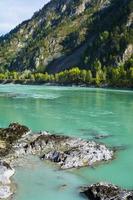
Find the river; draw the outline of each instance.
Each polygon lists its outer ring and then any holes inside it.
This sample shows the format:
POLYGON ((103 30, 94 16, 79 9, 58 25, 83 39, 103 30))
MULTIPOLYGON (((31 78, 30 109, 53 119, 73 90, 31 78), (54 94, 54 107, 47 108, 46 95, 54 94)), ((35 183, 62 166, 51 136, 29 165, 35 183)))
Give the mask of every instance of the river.
POLYGON ((92 140, 96 135, 109 135, 109 137, 98 140, 97 141, 105 143, 110 146, 115 146, 125 148, 116 154, 116 159, 109 163, 100 165, 94 168, 85 168, 66 171, 59 171, 52 164, 40 162, 38 158, 30 158, 27 165, 25 164, 23 168, 18 168, 14 178, 17 184, 17 191, 14 198, 16 200, 45 200, 55 200, 81 200, 84 198, 79 195, 78 186, 86 184, 95 183, 101 181, 107 181, 129 189, 133 188, 133 156, 133 92, 124 90, 99 89, 93 88, 63 87, 41 86, 25 86, 9 84, 10 85, 0 85, 0 127, 7 127, 12 122, 18 122, 28 126, 34 131, 47 130, 53 133, 79 137, 92 140))

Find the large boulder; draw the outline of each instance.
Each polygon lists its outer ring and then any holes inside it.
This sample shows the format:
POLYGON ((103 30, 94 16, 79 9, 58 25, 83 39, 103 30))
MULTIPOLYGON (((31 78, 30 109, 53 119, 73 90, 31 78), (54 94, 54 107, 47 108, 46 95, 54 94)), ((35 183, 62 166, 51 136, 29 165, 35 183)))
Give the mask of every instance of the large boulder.
POLYGON ((83 194, 87 197, 88 197, 89 200, 133 200, 133 191, 131 191, 119 188, 120 187, 111 184, 103 183, 96 183, 98 184, 89 185, 91 186, 82 187, 81 190, 81 194, 83 194))
POLYGON ((47 133, 43 133, 38 135, 37 134, 31 135, 29 135, 27 140, 23 141, 24 146, 23 144, 22 146, 22 142, 16 146, 15 145, 15 150, 20 157, 21 152, 22 153, 31 154, 35 154, 39 155, 41 159, 48 160, 49 160, 56 163, 61 169, 78 168, 78 167, 91 166, 98 163, 108 161, 112 159, 113 159, 114 153, 111 149, 107 147, 103 144, 100 144, 93 141, 88 141, 77 138, 55 135, 51 135, 47 133))
POLYGON ((56 135, 52 134, 52 135, 46 132, 42 132, 34 134, 26 134, 31 130, 24 126, 17 123, 9 124, 9 127, 4 129, 0 129, 0 156, 6 156, 7 161, 9 162, 17 158, 21 158, 25 155, 36 155, 40 156, 40 158, 45 160, 49 160, 55 163, 62 169, 76 168, 88 166, 91 166, 95 164, 108 161, 112 159, 114 155, 114 151, 103 144, 97 143, 93 141, 88 141, 78 138, 56 135))
POLYGON ((30 132, 30 129, 25 126, 21 125, 17 123, 11 123, 8 128, 0 128, 0 157, 5 156, 8 162, 24 156, 25 155, 36 155, 40 156, 40 158, 45 160, 49 160, 56 163, 62 169, 76 168, 80 167, 91 166, 95 164, 111 160, 114 155, 114 151, 103 144, 97 143, 93 141, 88 141, 78 138, 57 135, 53 134, 49 134, 48 132, 43 132, 31 134, 26 134, 30 132))

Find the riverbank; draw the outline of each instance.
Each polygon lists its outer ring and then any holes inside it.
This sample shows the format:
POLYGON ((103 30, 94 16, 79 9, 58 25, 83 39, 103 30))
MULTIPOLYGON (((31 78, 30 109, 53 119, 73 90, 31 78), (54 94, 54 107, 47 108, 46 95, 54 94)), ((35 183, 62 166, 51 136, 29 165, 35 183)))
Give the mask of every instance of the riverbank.
POLYGON ((65 84, 61 83, 63 84, 56 83, 46 82, 48 83, 41 81, 26 81, 28 80, 24 81, 9 81, 11 80, 1 81, 0 79, 0 85, 6 85, 10 84, 19 85, 24 85, 39 86, 48 86, 63 87, 72 87, 87 88, 92 88, 107 89, 122 90, 133 90, 133 87, 120 87, 114 86, 107 84, 103 84, 99 86, 97 85, 80 84, 72 84, 74 83, 65 84))
POLYGON ((0 74, 0 82, 4 83, 25 84, 29 85, 28 84, 36 85, 44 84, 61 85, 66 86, 75 85, 89 87, 102 87, 106 88, 110 87, 123 88, 133 88, 133 83, 132 68, 128 69, 123 69, 124 65, 116 68, 102 68, 102 67, 94 69, 80 69, 77 67, 63 71, 53 74, 49 74, 46 72, 33 72, 29 70, 28 70, 21 72, 9 71, 1 73, 0 74))

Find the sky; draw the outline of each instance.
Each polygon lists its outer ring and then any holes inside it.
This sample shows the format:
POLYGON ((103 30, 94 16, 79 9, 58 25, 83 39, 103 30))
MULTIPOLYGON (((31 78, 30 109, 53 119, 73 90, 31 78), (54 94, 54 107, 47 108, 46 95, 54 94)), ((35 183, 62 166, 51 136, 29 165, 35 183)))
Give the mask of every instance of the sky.
POLYGON ((50 0, 0 0, 0 35, 3 35, 7 33, 12 29, 15 27, 23 21, 29 19, 33 14, 35 12, 41 8, 42 8, 44 4, 45 4, 50 0))

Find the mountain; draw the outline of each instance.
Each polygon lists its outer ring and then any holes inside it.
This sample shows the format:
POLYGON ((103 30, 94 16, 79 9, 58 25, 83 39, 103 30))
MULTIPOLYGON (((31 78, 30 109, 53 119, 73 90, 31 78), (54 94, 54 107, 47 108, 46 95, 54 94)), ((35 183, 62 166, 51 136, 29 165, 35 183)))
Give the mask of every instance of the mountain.
POLYGON ((23 71, 27 69, 33 71, 39 71, 43 72, 46 71, 50 73, 55 73, 78 65, 81 68, 93 68, 96 62, 100 62, 104 66, 115 66, 123 64, 133 56, 133 0, 52 0, 43 7, 40 11, 36 12, 30 20, 25 21, 9 33, 4 36, 0 37, 0 71, 10 70, 23 71))

